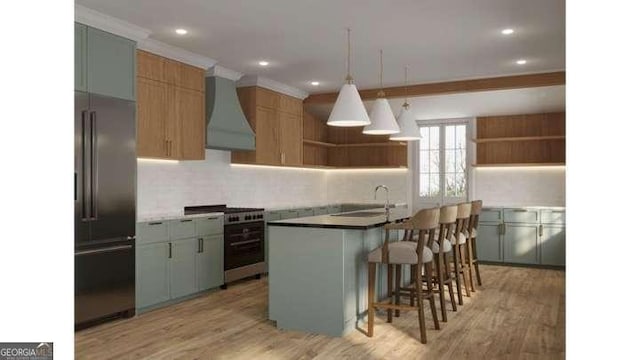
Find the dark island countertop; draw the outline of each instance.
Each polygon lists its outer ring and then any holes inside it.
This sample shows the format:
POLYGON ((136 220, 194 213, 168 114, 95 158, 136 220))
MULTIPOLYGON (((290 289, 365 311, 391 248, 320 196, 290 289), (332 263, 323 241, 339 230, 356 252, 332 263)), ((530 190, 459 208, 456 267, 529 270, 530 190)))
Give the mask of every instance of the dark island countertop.
POLYGON ((385 216, 383 208, 377 208, 343 213, 305 217, 267 222, 267 226, 301 227, 344 229, 364 230, 372 228, 380 227, 390 222, 396 222, 411 217, 411 214, 407 208, 390 208, 389 219, 385 216))

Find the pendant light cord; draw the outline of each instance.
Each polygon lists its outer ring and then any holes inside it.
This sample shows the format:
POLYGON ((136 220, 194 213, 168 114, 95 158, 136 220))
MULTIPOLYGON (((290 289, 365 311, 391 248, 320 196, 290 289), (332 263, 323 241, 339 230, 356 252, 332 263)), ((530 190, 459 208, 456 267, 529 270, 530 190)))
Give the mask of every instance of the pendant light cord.
POLYGON ((383 51, 382 48, 379 52, 380 60, 380 72, 379 76, 380 86, 378 94, 377 93, 378 97, 382 98, 386 95, 385 94, 383 90, 383 51))
POLYGON ((405 101, 403 105, 402 106, 406 108, 410 107, 409 106, 408 101, 408 66, 405 66, 405 101))
POLYGON ((351 42, 350 37, 351 29, 347 27, 347 75, 345 79, 347 83, 352 84, 353 82, 353 78, 351 75, 350 67, 351 55, 351 42))

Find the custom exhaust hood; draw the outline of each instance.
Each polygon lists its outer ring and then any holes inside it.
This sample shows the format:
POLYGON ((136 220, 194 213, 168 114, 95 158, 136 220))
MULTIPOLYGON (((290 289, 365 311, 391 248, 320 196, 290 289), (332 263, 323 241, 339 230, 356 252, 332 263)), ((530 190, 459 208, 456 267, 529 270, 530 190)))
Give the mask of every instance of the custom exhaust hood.
POLYGON ((255 134, 248 122, 239 103, 236 91, 236 81, 243 75, 219 66, 215 66, 212 70, 208 71, 205 78, 206 116, 206 148, 222 150, 255 150, 255 134))

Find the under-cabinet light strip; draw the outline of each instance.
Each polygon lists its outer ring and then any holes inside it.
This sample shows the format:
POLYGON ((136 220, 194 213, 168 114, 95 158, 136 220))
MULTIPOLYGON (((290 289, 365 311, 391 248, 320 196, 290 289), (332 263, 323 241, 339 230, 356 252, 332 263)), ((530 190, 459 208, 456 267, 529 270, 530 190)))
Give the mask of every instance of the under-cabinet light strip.
POLYGON ((356 172, 404 172, 408 170, 407 168, 322 168, 300 167, 276 166, 263 165, 243 164, 229 164, 233 167, 263 169, 295 170, 310 171, 325 171, 356 172))

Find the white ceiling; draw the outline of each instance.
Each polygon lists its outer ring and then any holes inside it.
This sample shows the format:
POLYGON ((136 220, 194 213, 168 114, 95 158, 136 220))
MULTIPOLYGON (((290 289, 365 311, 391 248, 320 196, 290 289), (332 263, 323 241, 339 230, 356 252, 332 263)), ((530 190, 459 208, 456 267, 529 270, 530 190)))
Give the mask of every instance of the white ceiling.
MULTIPOLYGON (((457 118, 481 116, 492 116, 565 111, 565 86, 550 86, 533 88, 479 92, 409 98, 409 102, 418 120, 423 120, 457 118)), ((333 104, 307 104, 304 109, 323 119, 327 119, 333 104)), ((398 114, 405 99, 391 99, 390 103, 395 115, 398 114)), ((373 101, 364 101, 369 112, 373 101)))
POLYGON ((352 71, 359 88, 376 88, 378 81, 378 49, 385 51, 385 87, 403 84, 403 65, 409 65, 411 83, 416 83, 563 70, 565 66, 565 2, 561 0, 382 0, 233 0, 223 1, 199 0, 75 0, 79 4, 151 30, 151 38, 215 59, 221 65, 246 74, 257 74, 314 93, 338 90, 345 76, 346 26, 351 27, 353 48, 352 71), (506 27, 515 28, 515 34, 506 37, 499 32, 506 27), (188 29, 189 35, 179 37, 174 31, 178 27, 188 29), (264 69, 256 63, 263 58, 272 64, 264 69), (515 65, 515 60, 525 58, 529 62, 524 66, 515 65), (322 84, 314 88, 308 83, 314 79, 322 84))

